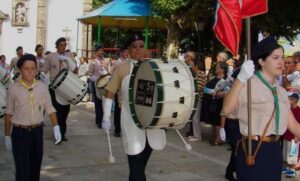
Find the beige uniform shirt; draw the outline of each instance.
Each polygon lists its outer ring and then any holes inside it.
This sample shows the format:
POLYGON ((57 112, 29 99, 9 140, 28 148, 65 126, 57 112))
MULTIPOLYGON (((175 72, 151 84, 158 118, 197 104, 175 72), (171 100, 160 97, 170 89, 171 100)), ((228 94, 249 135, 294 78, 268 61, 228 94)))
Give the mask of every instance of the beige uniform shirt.
POLYGON ((20 57, 15 57, 11 60, 10 65, 11 71, 13 68, 13 73, 14 75, 19 72, 19 69, 17 67, 17 61, 18 61, 20 57))
MULTIPOLYGON (((45 62, 44 67, 45 73, 48 73, 49 71, 50 77, 50 81, 51 83, 62 69, 68 68, 66 63, 65 62, 60 60, 59 54, 56 52, 52 53, 49 54, 49 55, 45 57, 45 62)), ((74 59, 72 55, 69 53, 67 53, 63 55, 72 58, 70 59, 74 59)))
POLYGON ((100 60, 101 59, 95 58, 97 59, 92 60, 89 65, 88 72, 87 70, 87 75, 91 76, 91 80, 94 81, 95 81, 100 78, 101 74, 103 71, 107 71, 108 73, 109 67, 109 60, 104 58, 100 60))
MULTIPOLYGON (((271 117, 274 107, 274 99, 272 94, 268 87, 264 85, 262 81, 257 77, 253 76, 251 83, 252 93, 252 135, 262 135, 267 123, 271 117)), ((290 106, 287 93, 284 88, 281 87, 276 83, 278 94, 280 111, 279 128, 279 135, 283 135, 287 128, 288 117, 288 113, 290 110, 290 106)), ((239 103, 237 111, 238 118, 240 122, 240 131, 242 135, 246 136, 248 135, 247 102, 247 85, 245 85, 240 92, 239 97, 239 103)), ((275 114, 266 134, 266 136, 273 134, 276 134, 276 123, 275 114)))
POLYGON ((43 114, 45 110, 48 115, 56 110, 54 108, 52 105, 50 95, 47 86, 38 80, 33 88, 33 94, 35 98, 35 104, 32 109, 29 92, 20 82, 17 82, 8 88, 6 99, 7 108, 6 113, 13 115, 11 121, 12 123, 22 125, 27 125, 25 126, 37 124, 43 122, 44 118, 43 114))
POLYGON ((122 81, 124 77, 130 73, 130 69, 131 63, 130 65, 130 60, 126 60, 125 62, 118 65, 115 70, 110 81, 106 87, 104 88, 107 90, 113 93, 115 95, 121 86, 122 81))

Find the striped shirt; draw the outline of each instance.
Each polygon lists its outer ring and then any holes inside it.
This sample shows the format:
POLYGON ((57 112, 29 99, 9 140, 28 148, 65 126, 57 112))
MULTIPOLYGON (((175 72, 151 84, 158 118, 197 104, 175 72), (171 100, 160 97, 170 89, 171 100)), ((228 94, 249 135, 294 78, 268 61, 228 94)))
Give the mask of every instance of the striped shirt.
POLYGON ((207 82, 207 80, 206 76, 205 71, 198 71, 196 75, 196 79, 198 88, 198 101, 202 101, 202 100, 204 94, 204 90, 203 92, 204 87, 207 82))

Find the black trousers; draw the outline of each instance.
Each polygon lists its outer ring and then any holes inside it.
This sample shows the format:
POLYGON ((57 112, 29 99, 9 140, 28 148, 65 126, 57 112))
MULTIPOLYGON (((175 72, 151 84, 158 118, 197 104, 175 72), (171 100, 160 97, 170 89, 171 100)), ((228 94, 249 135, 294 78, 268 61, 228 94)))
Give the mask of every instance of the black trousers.
POLYGON ((140 153, 136 155, 128 155, 128 160, 130 172, 129 179, 129 181, 146 181, 145 170, 146 166, 152 152, 152 148, 149 145, 148 141, 146 141, 146 145, 143 151, 140 153))
POLYGON ((92 87, 92 91, 93 99, 95 106, 95 112, 96 116, 95 121, 96 124, 101 125, 103 117, 103 111, 102 104, 102 100, 97 97, 96 92, 95 84, 93 81, 91 85, 92 87))
MULTIPOLYGON (((237 153, 235 160, 236 162, 236 166, 237 180, 240 181, 281 181, 282 157, 283 159, 282 151, 280 145, 280 141, 276 142, 270 142, 272 143, 263 142, 256 156, 255 161, 255 165, 251 166, 246 165, 245 160, 245 154, 242 147, 241 142, 238 146, 237 153)), ((252 141, 253 150, 257 148, 258 141, 252 141)))
POLYGON ((114 124, 115 128, 114 132, 116 133, 120 133, 121 131, 120 118, 121 112, 121 108, 119 106, 118 96, 116 93, 115 98, 115 102, 114 117, 114 124))
POLYGON ((231 155, 229 163, 226 169, 226 173, 230 174, 234 174, 232 173, 235 172, 235 152, 238 140, 242 139, 241 138, 240 130, 239 129, 239 124, 238 119, 228 119, 227 117, 226 122, 226 133, 229 140, 229 141, 231 148, 231 155))
POLYGON ((12 144, 13 154, 15 162, 16 172, 16 181, 39 181, 40 177, 40 173, 43 154, 43 129, 41 125, 40 127, 29 129, 31 130, 17 127, 13 127, 11 136, 12 140, 12 144))
POLYGON ((57 112, 56 111, 59 127, 60 125, 60 131, 63 139, 65 136, 67 128, 67 124, 66 123, 68 115, 70 111, 70 105, 62 105, 57 102, 55 96, 55 92, 51 89, 49 89, 52 102, 53 105, 57 112))

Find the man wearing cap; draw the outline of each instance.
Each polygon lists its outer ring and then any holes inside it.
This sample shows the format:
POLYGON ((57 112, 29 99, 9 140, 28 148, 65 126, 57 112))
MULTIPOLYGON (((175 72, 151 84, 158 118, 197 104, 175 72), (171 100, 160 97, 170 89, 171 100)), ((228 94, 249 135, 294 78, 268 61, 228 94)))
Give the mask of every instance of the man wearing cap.
POLYGON ((101 76, 101 75, 105 75, 108 74, 109 70, 109 60, 105 58, 104 57, 104 51, 101 47, 97 47, 96 50, 96 58, 91 60, 88 70, 86 74, 90 76, 91 78, 89 79, 93 82, 91 83, 92 87, 92 93, 95 106, 95 115, 96 113, 95 122, 99 128, 101 128, 102 116, 103 118, 102 102, 101 97, 97 97, 96 90, 96 86, 97 82, 101 76))
POLYGON ((17 62, 23 55, 23 48, 22 46, 18 46, 16 49, 16 53, 18 55, 12 59, 10 63, 10 70, 14 72, 13 73, 14 77, 19 75, 17 66, 17 62))
POLYGON ((166 138, 165 131, 160 129, 146 130, 139 129, 135 124, 131 116, 129 105, 128 97, 129 83, 131 74, 135 63, 146 57, 146 53, 144 47, 144 41, 142 35, 134 35, 129 39, 128 44, 130 58, 123 63, 118 66, 115 71, 110 82, 105 88, 107 90, 106 95, 103 101, 103 108, 104 112, 102 124, 102 128, 108 131, 111 126, 111 120, 110 122, 112 99, 115 94, 119 91, 121 106, 121 125, 123 142, 124 150, 128 156, 129 170, 130 170, 129 181, 146 181, 145 170, 146 166, 151 154, 153 149, 158 150, 163 149, 166 143, 166 138))
MULTIPOLYGON (((72 55, 71 53, 67 53, 66 50, 67 43, 65 38, 62 37, 57 40, 55 44, 56 46, 57 52, 53 52, 49 54, 49 55, 45 57, 45 62, 44 67, 45 73, 49 73, 50 78, 50 82, 53 82, 57 75, 64 69, 68 69, 74 73, 77 73, 78 69, 76 66, 76 61, 72 55), (73 62, 75 64, 72 64, 72 60, 73 62), (69 61, 66 60, 68 59, 69 61)), ((70 111, 70 103, 67 101, 62 97, 55 93, 55 91, 51 89, 49 89, 53 105, 57 111, 58 122, 60 127, 60 129, 62 136, 62 141, 67 141, 67 138, 65 136, 67 128, 66 120, 70 111)))

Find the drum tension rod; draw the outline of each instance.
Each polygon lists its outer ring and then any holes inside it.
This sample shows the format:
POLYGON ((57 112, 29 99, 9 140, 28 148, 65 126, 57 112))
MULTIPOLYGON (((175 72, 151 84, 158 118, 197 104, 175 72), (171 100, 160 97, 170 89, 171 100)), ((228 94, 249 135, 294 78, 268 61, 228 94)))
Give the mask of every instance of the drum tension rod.
POLYGON ((178 69, 176 68, 178 67, 173 67, 173 72, 175 73, 179 73, 178 69))
POLYGON ((178 80, 174 81, 174 83, 175 87, 180 88, 180 84, 179 80, 178 80))

